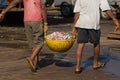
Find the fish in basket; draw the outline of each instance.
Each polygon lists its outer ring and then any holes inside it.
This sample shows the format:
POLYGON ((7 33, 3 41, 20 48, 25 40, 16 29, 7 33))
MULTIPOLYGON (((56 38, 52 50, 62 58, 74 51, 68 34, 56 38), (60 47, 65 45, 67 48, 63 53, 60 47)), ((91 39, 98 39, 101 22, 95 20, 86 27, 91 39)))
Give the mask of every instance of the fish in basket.
POLYGON ((69 50, 73 45, 75 41, 75 35, 71 33, 65 32, 61 32, 55 31, 57 32, 54 32, 46 34, 45 39, 47 45, 52 51, 57 52, 65 52, 69 50))

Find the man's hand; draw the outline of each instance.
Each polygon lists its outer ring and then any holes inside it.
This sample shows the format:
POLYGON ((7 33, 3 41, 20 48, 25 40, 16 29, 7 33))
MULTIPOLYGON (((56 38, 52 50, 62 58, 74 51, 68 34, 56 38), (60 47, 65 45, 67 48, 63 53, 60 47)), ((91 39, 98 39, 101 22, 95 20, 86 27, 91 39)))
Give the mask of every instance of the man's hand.
POLYGON ((107 10, 107 14, 113 19, 115 28, 114 32, 116 32, 120 27, 120 25, 118 21, 113 14, 114 13, 110 10, 107 10))
POLYGON ((73 38, 76 38, 77 34, 77 31, 75 26, 73 26, 72 30, 73 36, 74 34, 73 38))
POLYGON ((116 32, 119 28, 120 30, 120 25, 118 20, 116 19, 112 20, 114 21, 115 30, 113 31, 116 32))
POLYGON ((2 22, 4 18, 4 14, 2 12, 0 15, 0 22, 2 22))
POLYGON ((48 29, 48 23, 44 23, 44 32, 46 33, 48 29))
POLYGON ((77 32, 76 27, 73 26, 72 31, 72 33, 76 34, 77 32))

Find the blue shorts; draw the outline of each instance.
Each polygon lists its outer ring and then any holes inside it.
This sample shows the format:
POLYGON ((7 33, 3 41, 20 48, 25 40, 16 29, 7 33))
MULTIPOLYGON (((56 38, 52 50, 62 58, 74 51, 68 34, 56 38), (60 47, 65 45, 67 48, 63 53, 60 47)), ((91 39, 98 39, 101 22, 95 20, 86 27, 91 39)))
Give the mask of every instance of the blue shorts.
POLYGON ((88 43, 89 42, 98 44, 100 41, 100 37, 101 31, 100 30, 88 29, 77 28, 78 35, 77 38, 77 42, 80 43, 88 43))

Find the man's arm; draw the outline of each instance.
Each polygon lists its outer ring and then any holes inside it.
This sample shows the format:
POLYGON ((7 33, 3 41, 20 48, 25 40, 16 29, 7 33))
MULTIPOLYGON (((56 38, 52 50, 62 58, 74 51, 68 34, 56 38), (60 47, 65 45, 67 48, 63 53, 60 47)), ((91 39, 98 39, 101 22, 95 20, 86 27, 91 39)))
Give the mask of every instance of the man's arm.
POLYGON ((17 2, 18 4, 20 0, 14 0, 6 7, 8 8, 3 9, 1 13, 0 14, 0 19, 3 19, 6 12, 10 10, 12 8, 17 5, 17 2))
POLYGON ((106 11, 109 16, 111 17, 114 22, 115 28, 116 26, 115 31, 117 31, 120 27, 120 25, 118 20, 114 15, 111 10, 108 10, 106 11))
POLYGON ((75 25, 80 15, 79 12, 77 13, 75 13, 74 18, 73 26, 72 31, 74 33, 76 33, 76 30, 75 25))
POLYGON ((47 12, 46 7, 43 3, 42 5, 42 14, 44 22, 45 23, 47 23, 47 12))
POLYGON ((43 23, 44 27, 44 32, 47 32, 48 28, 47 17, 47 12, 45 4, 46 0, 41 0, 42 2, 41 3, 42 13, 43 19, 44 25, 43 23))

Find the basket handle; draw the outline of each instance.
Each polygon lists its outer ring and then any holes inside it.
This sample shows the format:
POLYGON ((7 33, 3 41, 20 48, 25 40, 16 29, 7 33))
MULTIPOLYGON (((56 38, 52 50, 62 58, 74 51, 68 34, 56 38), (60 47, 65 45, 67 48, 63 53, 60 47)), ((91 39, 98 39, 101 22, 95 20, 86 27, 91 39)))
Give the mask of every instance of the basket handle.
POLYGON ((44 32, 44 36, 46 36, 47 32, 44 32))
POLYGON ((44 39, 46 37, 47 33, 48 32, 44 32, 44 39))
POLYGON ((77 33, 72 33, 73 37, 71 38, 76 39, 77 33))

